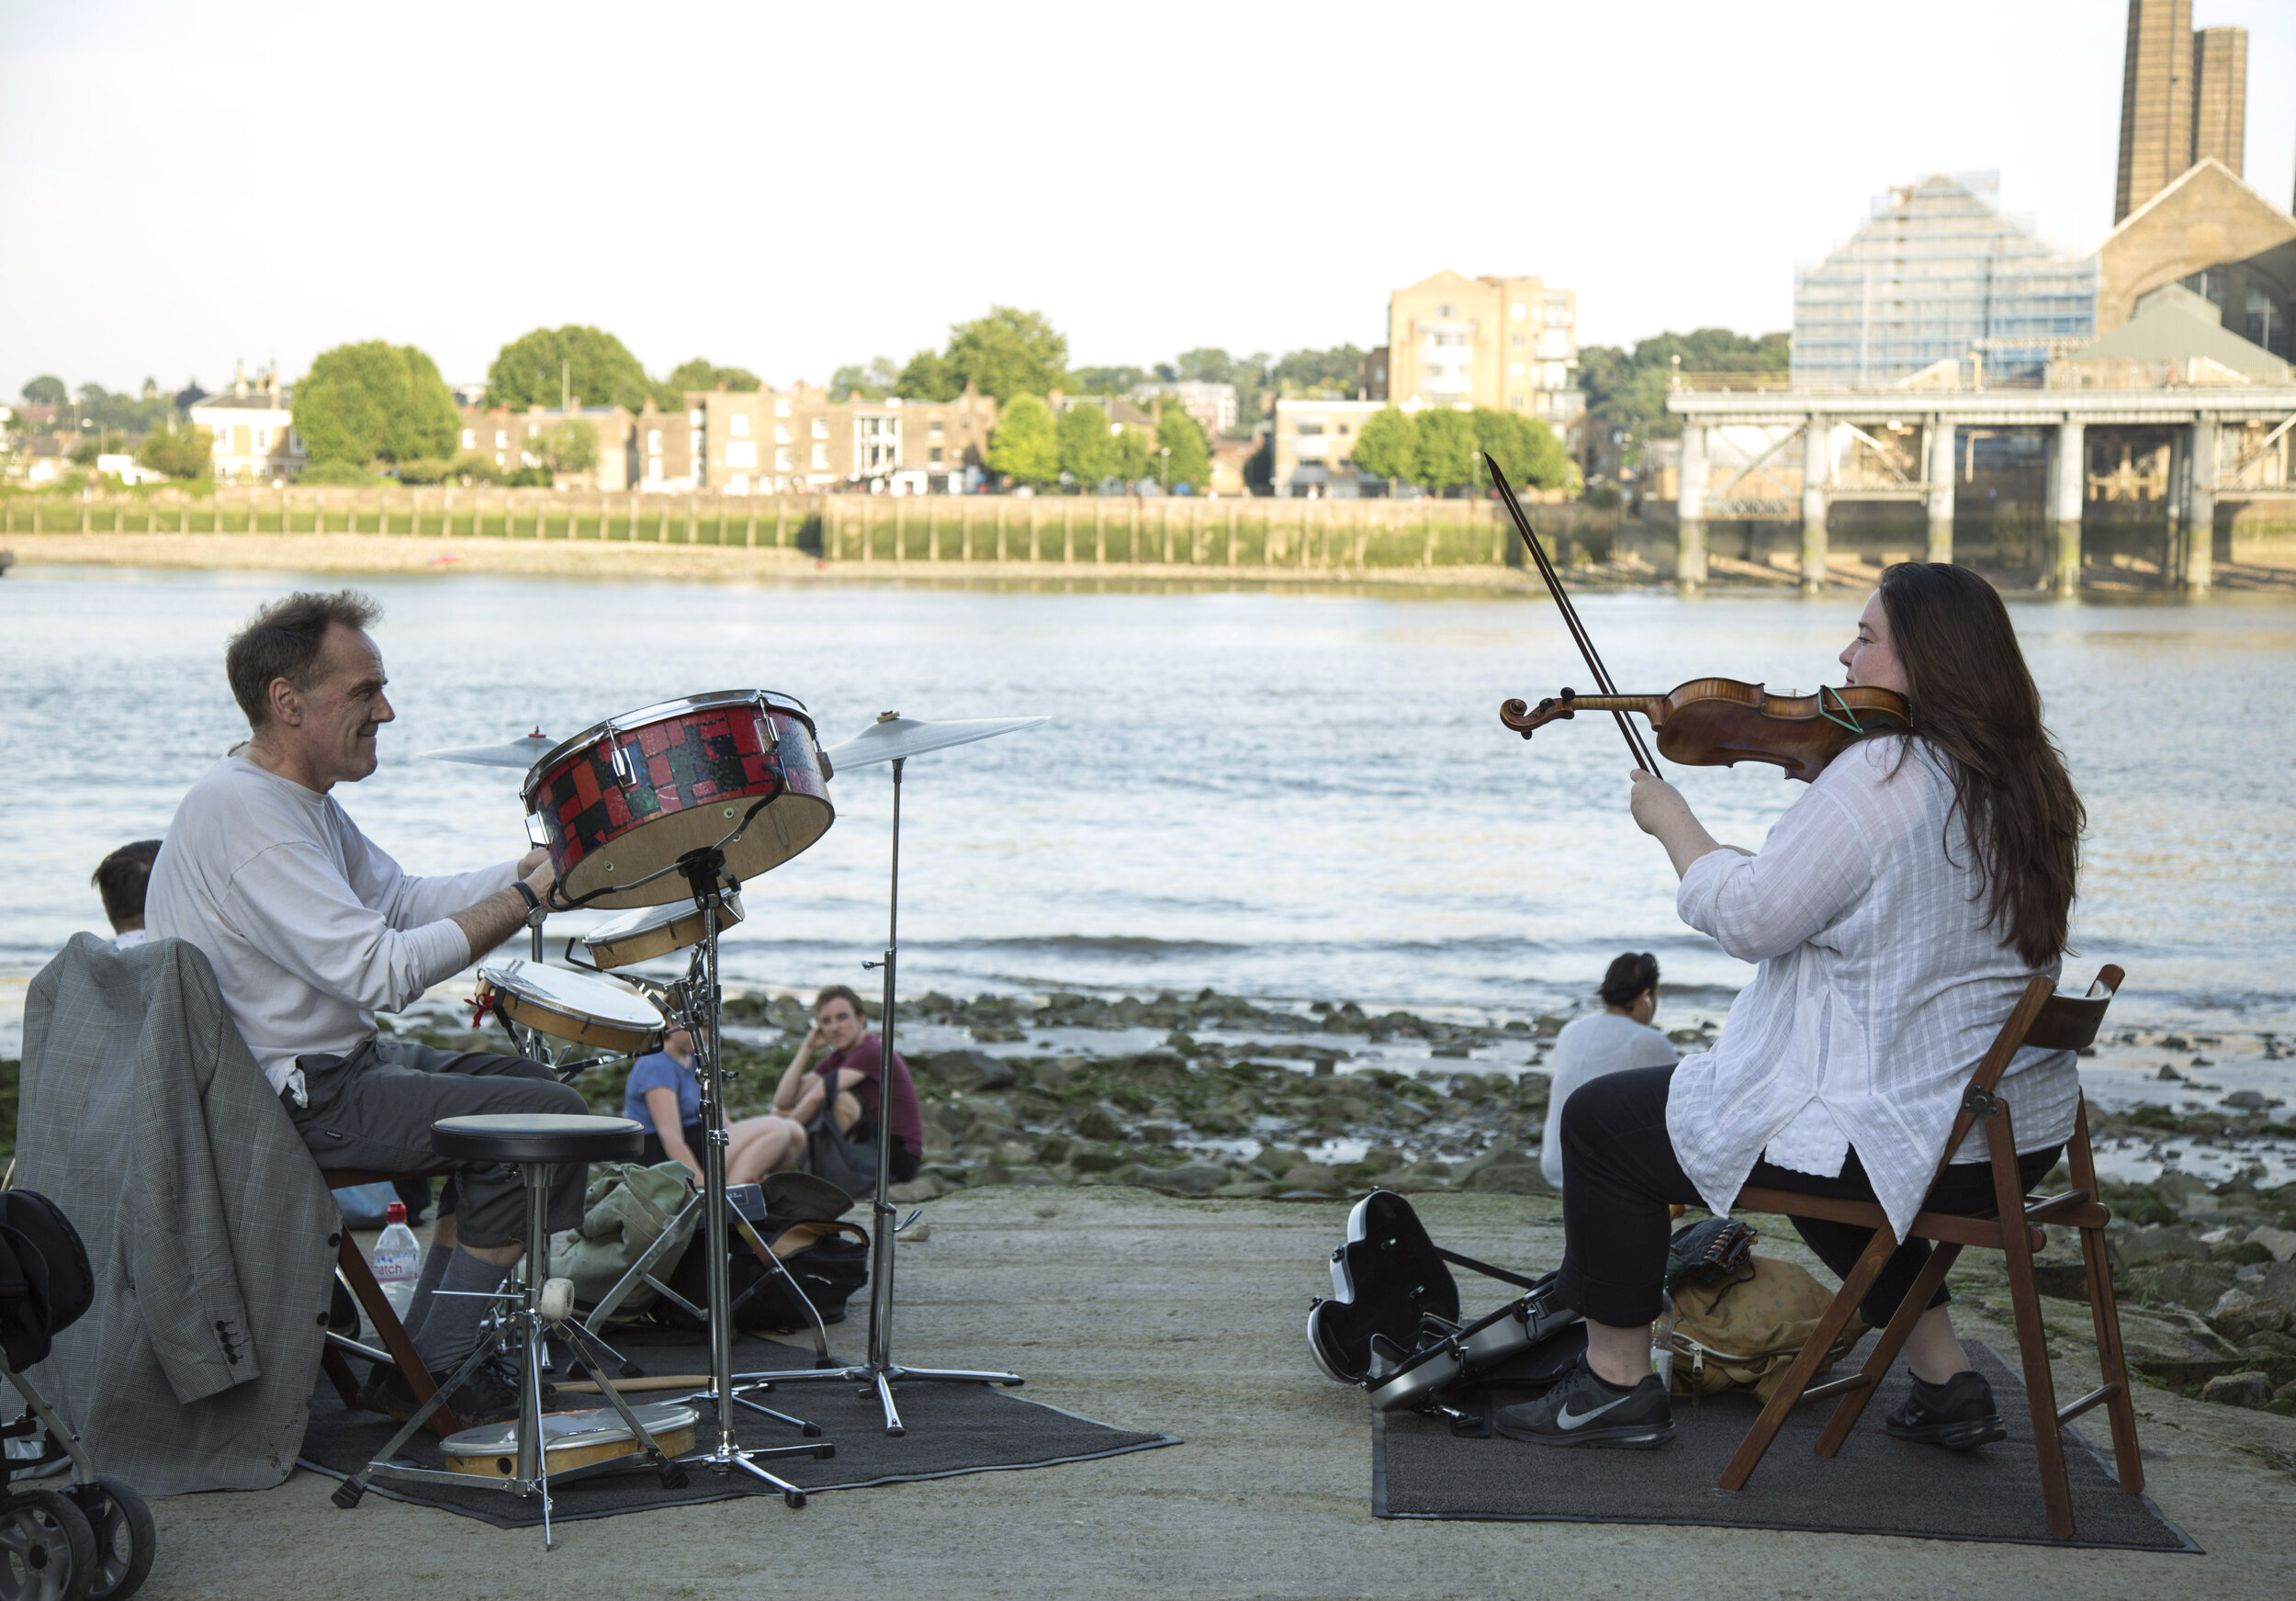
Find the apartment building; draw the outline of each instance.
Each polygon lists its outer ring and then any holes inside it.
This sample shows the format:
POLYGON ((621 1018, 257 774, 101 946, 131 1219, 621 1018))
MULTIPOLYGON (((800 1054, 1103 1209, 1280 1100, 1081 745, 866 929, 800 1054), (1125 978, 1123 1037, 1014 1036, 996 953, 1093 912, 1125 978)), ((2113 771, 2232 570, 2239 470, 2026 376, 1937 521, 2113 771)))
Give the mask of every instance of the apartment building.
POLYGON ((637 421, 627 410, 618 406, 576 408, 572 411, 535 406, 522 412, 465 405, 457 454, 490 457, 495 467, 508 472, 542 465, 536 451, 538 437, 559 424, 570 421, 592 429, 596 436, 595 461, 590 471, 555 474, 555 487, 563 490, 622 491, 631 485, 635 465, 637 421))
POLYGON ((1384 394, 1372 398, 1462 407, 1484 406, 1539 417, 1569 441, 1585 407, 1575 379, 1578 358, 1575 291, 1548 287, 1540 277, 1469 277, 1446 270, 1390 295, 1387 347, 1378 355, 1385 366, 1384 394))
MULTIPOLYGON (((1366 487, 1352 457, 1355 443, 1366 421, 1388 406, 1385 400, 1345 400, 1280 398, 1276 402, 1272 445, 1271 486, 1275 495, 1287 498, 1360 498, 1366 487)), ((1384 486, 1374 480, 1376 492, 1384 492, 1384 486)))
POLYGON ((207 397, 189 408, 192 424, 210 429, 213 436, 213 470, 219 479, 261 480, 291 478, 308 464, 308 454, 293 427, 292 391, 278 386, 275 374, 266 372, 252 383, 242 370, 229 392, 207 397))
POLYGON ((733 494, 820 491, 850 485, 883 485, 893 493, 963 492, 967 468, 981 465, 996 416, 996 401, 971 390, 954 400, 833 399, 822 389, 800 382, 784 390, 689 392, 683 419, 647 412, 637 418, 642 489, 713 489, 733 494))

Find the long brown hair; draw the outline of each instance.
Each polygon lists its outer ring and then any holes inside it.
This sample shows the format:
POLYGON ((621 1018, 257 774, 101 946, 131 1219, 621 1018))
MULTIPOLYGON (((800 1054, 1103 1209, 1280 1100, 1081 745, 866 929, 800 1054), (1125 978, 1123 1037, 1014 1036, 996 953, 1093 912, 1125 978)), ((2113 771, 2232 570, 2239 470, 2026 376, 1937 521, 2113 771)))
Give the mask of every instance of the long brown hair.
POLYGON ((2086 815, 2058 748, 2043 724, 2041 700, 2004 604, 1990 584, 1968 569, 1942 563, 1902 562, 1886 568, 1878 588, 1896 652, 1908 676, 1915 731, 1942 758, 1955 795, 1947 823, 1947 851, 1951 855, 1953 813, 1964 819, 1987 902, 1987 924, 2033 968, 2043 967, 2065 951, 2086 815))

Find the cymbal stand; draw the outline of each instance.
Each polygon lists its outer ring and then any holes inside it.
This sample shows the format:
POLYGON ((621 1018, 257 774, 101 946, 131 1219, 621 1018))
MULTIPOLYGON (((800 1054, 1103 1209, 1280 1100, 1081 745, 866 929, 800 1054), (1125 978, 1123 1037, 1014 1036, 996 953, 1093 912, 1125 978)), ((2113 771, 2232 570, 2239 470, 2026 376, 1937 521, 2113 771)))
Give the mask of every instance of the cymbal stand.
POLYGON ((721 1000, 717 954, 718 905, 715 889, 726 868, 722 851, 714 849, 694 853, 681 865, 703 918, 703 934, 698 949, 696 984, 689 993, 689 1027, 693 1034, 700 1075, 703 1124, 703 1220, 711 1362, 709 1388, 685 1396, 688 1401, 707 1401, 715 1411, 718 1438, 715 1445, 680 1459, 724 1474, 740 1470, 776 1488, 793 1509, 805 1505, 805 1491, 760 1466, 760 1460, 805 1455, 823 1460, 835 1454, 831 1443, 748 1449, 735 1445, 734 1420, 737 1404, 769 1411, 739 1395, 732 1372, 732 1322, 727 1256, 726 1155, 727 1146, 720 1043, 721 1000))
POLYGON ((906 1432, 891 1389, 895 1382, 994 1383, 1013 1388, 1025 1381, 1012 1372, 909 1369, 897 1365, 891 1353, 895 1263, 897 1209, 890 1200, 892 1142, 892 1070, 896 1026, 896 955, 901 796, 905 758, 891 761, 894 789, 887 944, 882 961, 863 964, 883 971, 879 1090, 876 1120, 877 1177, 872 1209, 870 1331, 866 1363, 832 1370, 806 1370, 742 1374, 744 1381, 800 1382, 830 1380, 861 1384, 863 1398, 873 1392, 880 1403, 887 1436, 901 1436, 906 1432))

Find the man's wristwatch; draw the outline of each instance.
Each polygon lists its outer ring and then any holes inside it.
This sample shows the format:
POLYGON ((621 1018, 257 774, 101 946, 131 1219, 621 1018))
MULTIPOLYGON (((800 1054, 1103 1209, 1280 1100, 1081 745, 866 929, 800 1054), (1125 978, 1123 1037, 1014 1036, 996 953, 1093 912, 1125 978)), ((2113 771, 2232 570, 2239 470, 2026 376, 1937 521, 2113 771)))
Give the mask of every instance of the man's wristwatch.
POLYGON ((526 904, 527 909, 531 913, 541 909, 541 900, 532 885, 522 877, 513 881, 513 887, 520 895, 526 904))

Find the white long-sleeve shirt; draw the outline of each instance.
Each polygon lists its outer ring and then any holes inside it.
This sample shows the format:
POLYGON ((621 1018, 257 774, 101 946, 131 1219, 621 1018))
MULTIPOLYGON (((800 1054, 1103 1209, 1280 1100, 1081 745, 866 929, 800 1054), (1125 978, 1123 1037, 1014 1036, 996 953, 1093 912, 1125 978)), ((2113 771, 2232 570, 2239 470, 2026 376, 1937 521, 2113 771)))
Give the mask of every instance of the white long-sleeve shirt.
POLYGON ((1575 1089, 1593 1079, 1619 1071, 1676 1065, 1677 1052, 1663 1033, 1627 1016, 1607 1010, 1575 1019, 1559 1032, 1551 1057, 1549 1099, 1540 1156, 1540 1167, 1548 1184, 1559 1191, 1565 1181, 1559 1127, 1566 1101, 1575 1089))
POLYGON ((165 836, 146 892, 146 922, 153 938, 183 938, 207 955, 232 1019, 274 1088, 286 1089, 301 1054, 345 1054, 375 1032, 374 1013, 402 1009, 474 959, 468 940, 450 916, 508 886, 516 875, 514 862, 448 876, 412 877, 364 836, 335 800, 272 773, 236 751, 216 763, 186 793, 165 836))
MULTIPOLYGON (((1998 930, 1986 928, 1986 898, 1965 828, 1957 816, 1946 849, 1952 784, 1927 745, 1894 736, 1863 740, 1836 759, 1774 825, 1758 856, 1720 849, 1694 862, 1678 888, 1678 914, 1737 957, 1760 964, 1754 979, 1737 998, 1713 1051, 1683 1060, 1671 1081, 1666 1122, 1680 1162, 1713 1211, 1725 1212, 1759 1158, 1799 1172, 1837 1177, 1853 1145, 1899 1238, 1923 1201, 1968 1079, 2033 973, 1998 930)), ((2023 1151, 2069 1139, 2079 1091, 2074 1054, 2027 1048, 2013 1058, 2000 1086, 2023 1151)), ((1981 1132, 1973 1130, 1955 1160, 1982 1160, 1986 1153, 1981 1132)))

